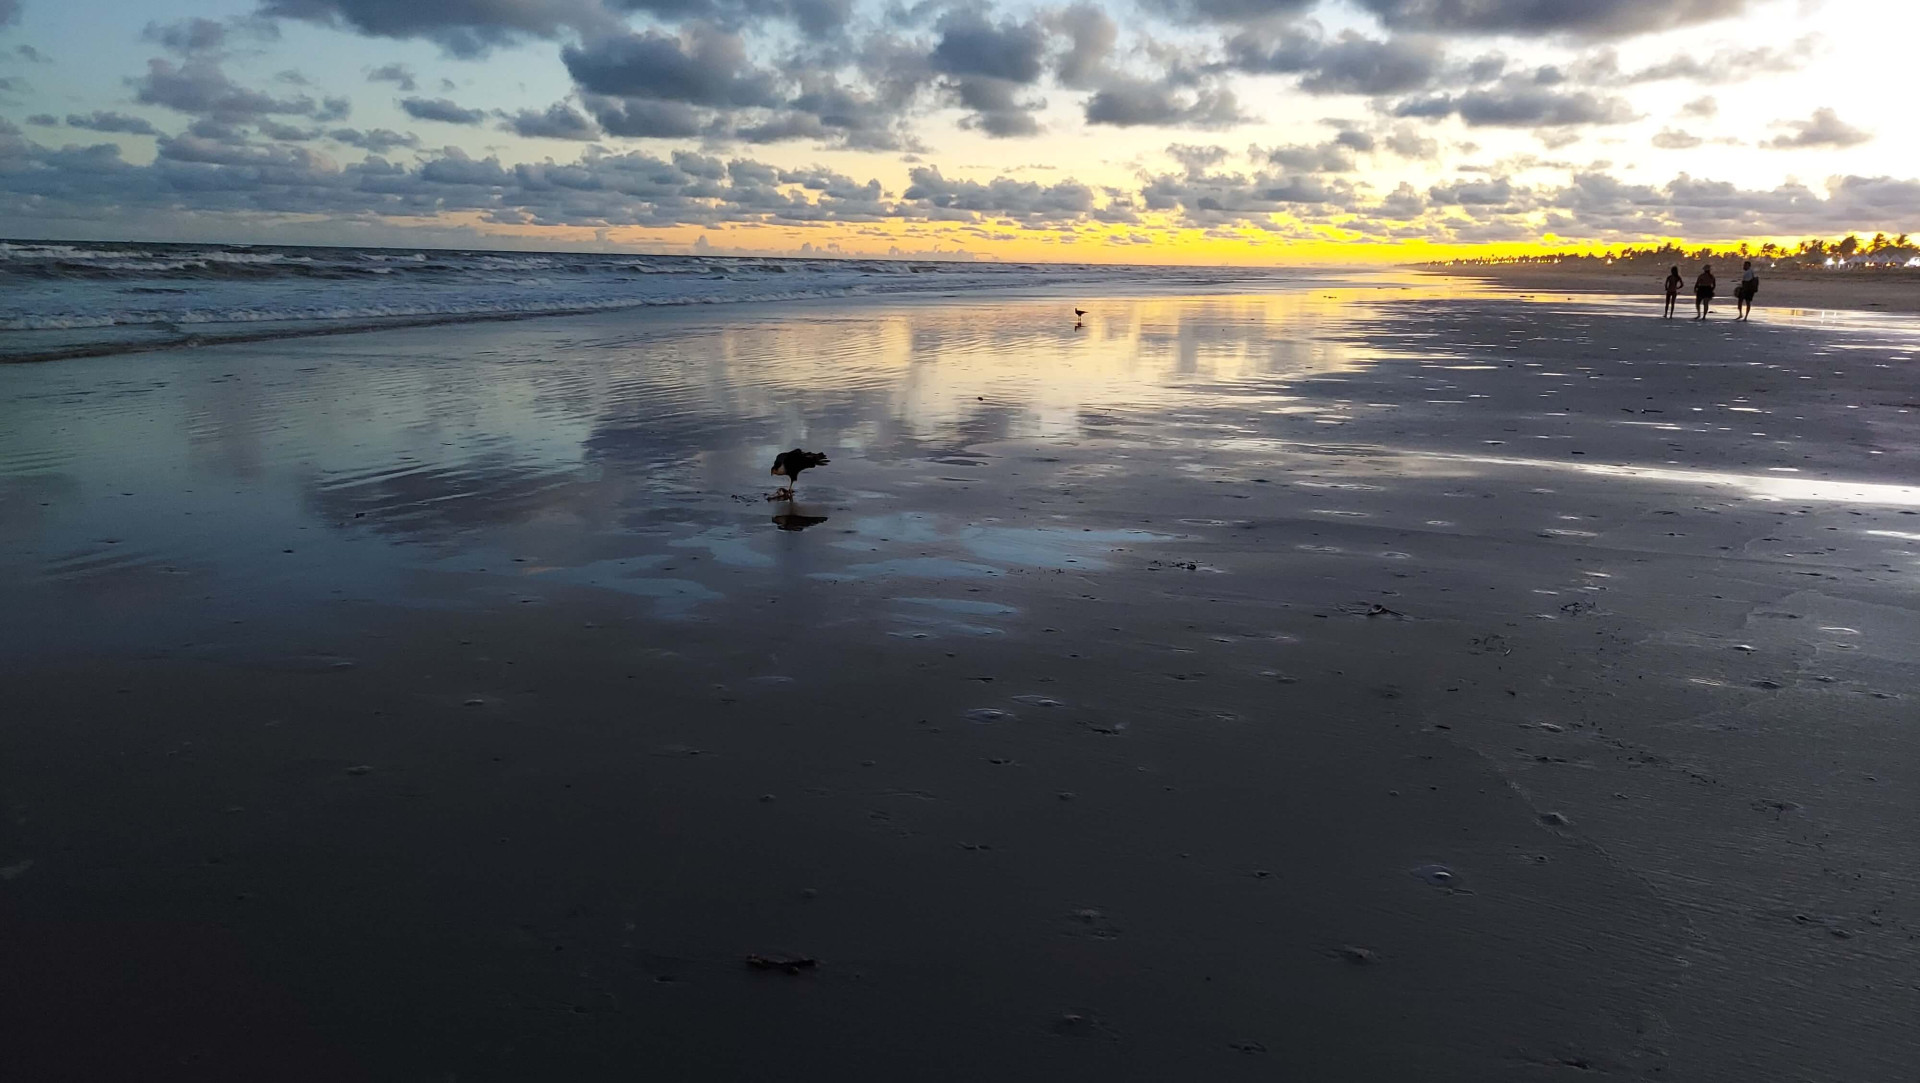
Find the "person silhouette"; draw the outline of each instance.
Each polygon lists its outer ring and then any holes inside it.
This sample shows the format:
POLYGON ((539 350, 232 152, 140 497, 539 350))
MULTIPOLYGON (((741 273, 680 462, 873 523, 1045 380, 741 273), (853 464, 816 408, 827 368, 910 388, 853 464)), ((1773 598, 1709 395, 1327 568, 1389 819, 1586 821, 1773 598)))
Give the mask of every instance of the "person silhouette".
POLYGON ((1746 320, 1750 318, 1752 303, 1759 287, 1759 277, 1754 269, 1751 261, 1744 261, 1741 283, 1734 288, 1738 314, 1737 319, 1746 320))
POLYGON ((1697 315, 1696 320, 1707 320, 1711 302, 1716 290, 1717 282, 1711 271, 1710 265, 1704 265, 1696 281, 1694 289, 1697 315))
POLYGON ((1683 278, 1677 265, 1672 267, 1664 283, 1665 295, 1665 303, 1663 313, 1663 318, 1672 318, 1676 315, 1677 296, 1683 284, 1683 278))

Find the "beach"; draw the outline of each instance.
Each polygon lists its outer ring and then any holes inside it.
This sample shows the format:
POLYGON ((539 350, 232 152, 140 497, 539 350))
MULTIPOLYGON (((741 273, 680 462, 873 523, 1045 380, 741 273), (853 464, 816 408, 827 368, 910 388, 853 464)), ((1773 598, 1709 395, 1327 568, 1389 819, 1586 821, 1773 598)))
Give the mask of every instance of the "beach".
MULTIPOLYGON (((1832 311, 1849 311, 1908 315, 1920 312, 1920 270, 1885 268, 1838 270, 1770 265, 1764 259, 1755 263, 1762 280, 1755 307, 1800 316, 1832 311)), ((1539 262, 1458 264, 1427 269, 1432 273, 1483 281, 1522 292, 1594 293, 1640 297, 1657 308, 1663 302, 1663 284, 1669 265, 1650 264, 1613 267, 1582 261, 1559 264, 1539 262)), ((1742 275, 1741 260, 1718 260, 1708 265, 1718 267, 1718 288, 1713 313, 1735 316, 1734 290, 1742 275)), ((1683 315, 1692 315, 1694 281, 1702 265, 1698 259, 1680 262, 1684 285, 1681 294, 1683 315)))
POLYGON ((1920 808, 1920 479, 1918 325, 1894 315, 1792 310, 1770 279, 1752 323, 1663 321, 1633 298, 1416 273, 1305 273, 1215 280, 1048 282, 645 307, 411 327, 208 346, 141 340, 139 351, 0 366, 0 796, 0 1009, 10 1021, 9 1072, 23 1079, 952 1079, 1889 1080, 1909 1077, 1920 1049, 1920 896, 1909 833, 1920 808), (830 455, 788 502, 768 500, 772 456, 795 446, 830 455))

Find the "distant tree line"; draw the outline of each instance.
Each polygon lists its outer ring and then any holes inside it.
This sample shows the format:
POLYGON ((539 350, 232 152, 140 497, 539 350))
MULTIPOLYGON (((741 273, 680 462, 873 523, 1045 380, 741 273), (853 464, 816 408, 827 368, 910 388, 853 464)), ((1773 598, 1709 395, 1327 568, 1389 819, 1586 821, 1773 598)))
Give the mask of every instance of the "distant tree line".
POLYGON ((1515 256, 1465 258, 1435 262, 1439 265, 1545 264, 1611 264, 1650 265, 1757 260, 1777 265, 1823 267, 1832 263, 1853 262, 1897 266, 1920 256, 1920 246, 1905 233, 1892 236, 1880 231, 1867 241, 1853 233, 1832 242, 1818 237, 1805 240, 1790 248, 1770 241, 1756 246, 1744 242, 1734 247, 1703 246, 1690 248, 1671 242, 1655 247, 1629 246, 1599 250, 1515 256))

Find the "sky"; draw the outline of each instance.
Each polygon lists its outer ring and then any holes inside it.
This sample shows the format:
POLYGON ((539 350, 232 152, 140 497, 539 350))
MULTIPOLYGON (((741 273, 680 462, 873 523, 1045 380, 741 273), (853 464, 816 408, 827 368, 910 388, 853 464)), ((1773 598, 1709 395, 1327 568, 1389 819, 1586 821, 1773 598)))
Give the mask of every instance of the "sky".
POLYGON ((1899 54, 1920 36, 1920 5, 1869 0, 1141 0, 1111 4, 949 0, 0 0, 0 237, 846 255, 1144 263, 1391 262, 1673 241, 1697 244, 1920 230, 1920 144, 1908 137, 1912 78, 1899 54))

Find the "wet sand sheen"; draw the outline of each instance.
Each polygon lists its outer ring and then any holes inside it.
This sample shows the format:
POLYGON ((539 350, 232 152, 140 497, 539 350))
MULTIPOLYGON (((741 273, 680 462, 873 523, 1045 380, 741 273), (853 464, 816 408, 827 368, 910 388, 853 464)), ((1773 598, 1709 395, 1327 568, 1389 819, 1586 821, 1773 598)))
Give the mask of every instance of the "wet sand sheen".
POLYGON ((480 1078, 749 1077, 768 1062, 842 1076, 1532 1079, 1588 1069, 1630 1078, 1895 1078, 1914 1055, 1916 897, 1902 832, 1914 811, 1915 509, 1909 330, 1878 325, 1675 328, 1600 304, 1525 304, 1469 286, 1381 287, 1102 303, 1077 332, 1054 300, 795 305, 761 314, 596 317, 110 359, 0 371, 0 602, 10 611, 0 781, 16 814, 0 830, 0 936, 27 951, 4 1006, 44 1039, 26 1055, 106 1062, 151 1051, 316 1078, 480 1078), (798 443, 834 456, 803 484, 799 531, 760 497, 771 452, 798 443), (69 1011, 104 997, 126 1030, 118 1043, 72 1043, 69 1011), (819 960, 797 974, 745 966, 746 955, 819 960))

